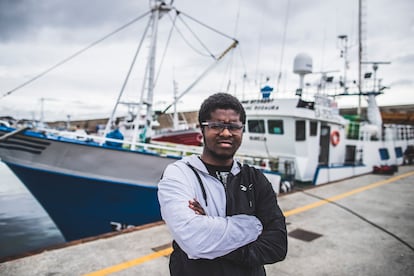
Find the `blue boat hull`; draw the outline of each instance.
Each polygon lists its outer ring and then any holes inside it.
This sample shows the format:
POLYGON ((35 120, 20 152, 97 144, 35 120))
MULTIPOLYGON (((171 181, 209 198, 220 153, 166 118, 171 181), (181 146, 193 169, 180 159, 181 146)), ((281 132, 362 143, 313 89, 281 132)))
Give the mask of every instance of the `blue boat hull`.
POLYGON ((93 236, 125 228, 129 226, 134 226, 161 220, 160 211, 157 198, 157 188, 124 183, 117 183, 109 181, 86 178, 36 169, 15 164, 7 163, 8 167, 17 175, 47 212, 60 230, 67 241, 93 236))

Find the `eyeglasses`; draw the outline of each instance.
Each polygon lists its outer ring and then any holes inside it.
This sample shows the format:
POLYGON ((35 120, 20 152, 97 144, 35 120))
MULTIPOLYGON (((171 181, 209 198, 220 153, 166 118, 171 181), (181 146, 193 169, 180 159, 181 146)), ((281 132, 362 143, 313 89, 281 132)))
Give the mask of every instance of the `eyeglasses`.
POLYGON ((227 129, 232 133, 239 133, 243 130, 244 126, 243 124, 233 123, 213 122, 202 122, 201 125, 209 127, 210 129, 218 133, 220 133, 225 130, 223 129, 227 129))

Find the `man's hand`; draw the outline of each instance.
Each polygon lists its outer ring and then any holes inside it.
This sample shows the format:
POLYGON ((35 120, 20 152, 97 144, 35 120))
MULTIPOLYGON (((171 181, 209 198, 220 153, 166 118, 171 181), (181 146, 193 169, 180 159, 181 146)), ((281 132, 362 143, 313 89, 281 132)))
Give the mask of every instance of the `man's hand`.
POLYGON ((193 210, 196 214, 201 215, 206 215, 205 211, 204 210, 201 206, 199 202, 195 199, 191 200, 189 200, 189 208, 193 210))

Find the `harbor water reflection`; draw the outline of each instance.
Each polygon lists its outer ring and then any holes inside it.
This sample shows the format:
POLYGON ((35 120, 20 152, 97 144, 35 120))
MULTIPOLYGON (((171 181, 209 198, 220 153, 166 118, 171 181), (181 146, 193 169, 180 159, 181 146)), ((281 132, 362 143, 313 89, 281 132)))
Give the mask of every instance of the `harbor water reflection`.
POLYGON ((42 207, 21 182, 4 163, 0 162, 0 255, 0 259, 11 256, 16 255, 50 246, 59 244, 65 242, 63 237, 42 207))

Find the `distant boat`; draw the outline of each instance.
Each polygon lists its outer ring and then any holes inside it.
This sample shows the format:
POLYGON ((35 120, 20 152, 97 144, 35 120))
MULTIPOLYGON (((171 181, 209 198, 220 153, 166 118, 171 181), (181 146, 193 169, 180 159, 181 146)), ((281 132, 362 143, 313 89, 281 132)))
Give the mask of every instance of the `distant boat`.
MULTIPOLYGON (((379 64, 388 64, 388 62, 373 62, 374 85, 366 91, 361 90, 362 84, 358 85, 360 91, 350 92, 344 77, 340 83, 345 92, 331 95, 324 90, 330 80, 323 71, 317 91, 312 99, 304 100, 302 96, 304 89, 304 77, 312 72, 312 58, 305 53, 296 55, 293 66, 293 71, 299 75, 299 87, 296 92, 297 98, 271 98, 273 88, 267 85, 261 89, 262 99, 252 100, 246 100, 242 102, 246 110, 247 120, 243 142, 239 152, 247 156, 254 156, 259 160, 271 160, 270 168, 285 175, 292 175, 290 182, 281 182, 281 189, 288 190, 295 182, 310 183, 317 185, 331 182, 371 172, 383 172, 392 173, 402 164, 407 157, 403 155, 414 145, 414 125, 383 124, 379 108, 375 97, 383 93, 384 87, 380 87, 376 75, 379 64), (352 116, 341 116, 334 98, 340 96, 352 96, 365 97, 368 103, 366 117, 359 114, 352 116)), ((345 65, 348 57, 344 53, 345 65)), ((339 36, 341 40, 347 36, 339 36)), ((267 162, 262 162, 264 167, 267 162)), ((364 62, 359 60, 360 64, 364 62)))
POLYGON ((174 129, 170 130, 164 130, 161 132, 150 137, 152 142, 161 142, 166 143, 179 144, 193 146, 201 146, 203 142, 201 131, 198 129, 192 128, 180 130, 174 129))
POLYGON ((179 144, 194 146, 201 146, 203 143, 203 138, 199 127, 190 127, 187 121, 183 118, 180 122, 176 104, 177 104, 178 92, 177 83, 178 82, 174 81, 174 111, 172 117, 173 124, 172 128, 168 128, 157 131, 151 136, 151 142, 157 142, 179 144))
MULTIPOLYGON (((370 172, 383 172, 392 173, 408 158, 407 153, 414 143, 414 127, 410 125, 383 124, 380 112, 376 102, 376 96, 382 94, 385 87, 381 87, 376 75, 379 64, 390 64, 390 62, 367 62, 362 60, 361 55, 363 43, 359 43, 359 79, 354 91, 350 91, 346 78, 346 71, 348 66, 347 55, 347 35, 341 35, 337 37, 345 42, 345 47, 341 52, 345 62, 343 75, 339 83, 344 92, 331 95, 324 90, 333 78, 327 76, 327 72, 322 72, 321 81, 313 98, 305 100, 302 97, 305 88, 304 83, 304 75, 312 73, 312 58, 306 54, 300 54, 295 57, 293 71, 299 75, 299 87, 296 91, 297 98, 271 98, 273 88, 267 84, 261 89, 262 99, 246 100, 242 102, 246 109, 247 121, 242 145, 239 152, 249 156, 255 156, 256 160, 260 160, 262 166, 282 173, 282 182, 280 186, 280 190, 288 190, 295 182, 310 183, 317 185, 339 180, 370 172), (364 117, 359 113, 354 116, 340 116, 337 104, 334 99, 339 96, 352 96, 365 97, 368 103, 367 113, 364 117), (372 88, 364 88, 360 65, 365 63, 373 64, 374 84, 372 88), (271 164, 267 166, 264 160, 268 160, 271 164)), ((359 18, 359 25, 363 21, 359 18)), ((359 12, 361 18, 363 13, 359 12)))
MULTIPOLYGON (((154 119, 151 123, 151 130, 146 126, 145 121, 146 116, 142 116, 139 120, 138 128, 141 135, 145 132, 147 141, 166 144, 178 144, 192 146, 201 146, 203 142, 202 139, 202 135, 199 127, 191 126, 182 115, 183 119, 179 120, 179 113, 177 110, 176 102, 178 97, 177 84, 174 80, 174 101, 173 105, 174 109, 173 114, 166 118, 172 118, 172 127, 160 128, 159 129, 160 123, 154 119)), ((120 124, 120 131, 127 137, 126 140, 133 140, 134 138, 136 114, 135 115, 130 107, 129 115, 120 124)), ((140 138, 143 142, 144 139, 140 138)), ((169 113, 164 115, 170 115, 169 113)))
MULTIPOLYGON (((255 100, 247 100, 242 102, 246 110, 247 118, 243 142, 238 154, 249 156, 254 156, 256 160, 260 160, 260 165, 265 170, 279 171, 283 175, 291 175, 289 183, 281 183, 281 189, 289 189, 295 182, 310 183, 314 185, 323 184, 359 175, 373 172, 374 167, 386 166, 395 169, 404 162, 404 153, 407 148, 414 144, 414 127, 409 125, 389 125, 381 124, 380 128, 371 121, 351 121, 340 115, 334 101, 326 95, 317 94, 314 101, 304 101, 300 99, 276 99, 270 98, 255 100)), ((376 97, 369 94, 371 98, 376 97)), ((378 110, 378 106, 373 108, 378 110)))

